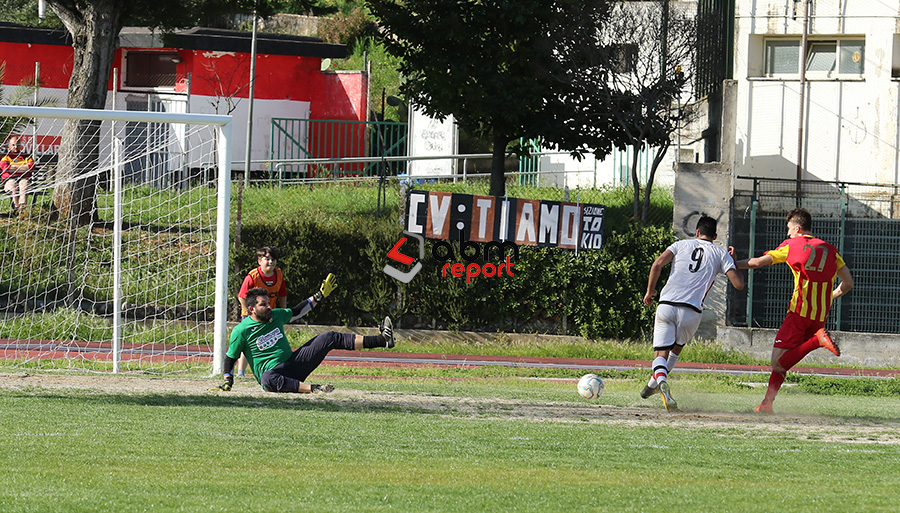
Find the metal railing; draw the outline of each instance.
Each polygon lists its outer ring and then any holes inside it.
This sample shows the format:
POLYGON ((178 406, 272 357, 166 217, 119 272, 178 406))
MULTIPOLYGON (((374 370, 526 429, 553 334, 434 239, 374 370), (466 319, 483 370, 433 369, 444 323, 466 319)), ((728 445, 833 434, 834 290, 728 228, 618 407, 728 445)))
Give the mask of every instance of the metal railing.
MULTIPOLYGON (((265 168, 265 171, 254 171, 252 177, 246 184, 278 187, 315 186, 338 186, 349 183, 356 185, 377 183, 386 190, 400 191, 401 187, 408 187, 463 192, 470 194, 489 194, 491 154, 457 154, 421 157, 395 157, 339 159, 292 159, 251 161, 255 168, 265 168), (442 174, 354 176, 340 172, 340 166, 349 162, 376 164, 383 162, 387 164, 400 162, 409 163, 418 160, 441 160, 452 159, 456 161, 455 172, 442 174), (289 166, 315 164, 326 170, 314 178, 297 178, 282 170, 289 166)), ((556 201, 605 204, 610 194, 621 195, 620 189, 629 186, 621 184, 615 168, 598 169, 595 164, 575 168, 553 165, 535 170, 518 171, 517 163, 508 158, 505 165, 506 191, 509 196, 546 199, 556 201)), ((653 189, 658 201, 652 202, 645 221, 657 226, 672 226, 672 186, 656 183, 653 189)), ((620 206, 609 211, 610 216, 630 218, 633 214, 633 206, 620 206)), ((540 156, 568 155, 564 152, 543 152, 532 155, 540 156)), ((233 169, 241 170, 245 168, 244 161, 233 161, 233 169)), ((232 176, 234 180, 245 180, 239 171, 232 176)))
MULTIPOLYGON (((470 172, 470 164, 477 161, 486 161, 488 169, 493 155, 489 153, 479 154, 459 154, 424 156, 400 156, 321 158, 295 158, 256 160, 250 161, 251 165, 263 166, 270 171, 257 173, 249 178, 252 183, 271 183, 281 185, 313 184, 317 183, 363 180, 367 178, 376 179, 383 175, 388 175, 422 181, 437 180, 459 182, 474 178, 490 178, 490 172, 470 172), (423 160, 455 160, 457 172, 453 173, 408 176, 404 173, 391 172, 397 169, 390 164, 415 162, 423 160), (315 167, 317 171, 309 176, 296 172, 296 168, 301 166, 315 167), (363 165, 376 171, 372 174, 360 175, 351 172, 363 165)), ((548 177, 553 176, 573 175, 589 172, 594 173, 594 169, 577 171, 544 171, 535 165, 529 165, 525 171, 506 170, 509 176, 522 176, 524 181, 521 185, 540 186, 555 186, 557 183, 546 183, 548 177), (542 176, 545 183, 541 183, 542 176)), ((545 156, 568 155, 568 152, 535 152, 526 157, 531 160, 545 156)), ((232 162, 233 169, 244 169, 245 161, 236 160, 232 162)))
MULTIPOLYGON (((402 156, 406 154, 408 127, 406 123, 382 121, 362 121, 273 118, 271 122, 271 132, 270 155, 274 161, 291 161, 292 167, 283 166, 280 170, 281 175, 290 178, 316 178, 328 169, 320 167, 320 161, 344 160, 349 164, 339 170, 340 174, 356 176, 370 176, 382 172, 376 165, 383 162, 379 158, 402 156), (351 160, 349 159, 367 158, 376 160, 351 160)), ((405 171, 404 161, 391 161, 396 163, 390 174, 397 174, 405 171)))

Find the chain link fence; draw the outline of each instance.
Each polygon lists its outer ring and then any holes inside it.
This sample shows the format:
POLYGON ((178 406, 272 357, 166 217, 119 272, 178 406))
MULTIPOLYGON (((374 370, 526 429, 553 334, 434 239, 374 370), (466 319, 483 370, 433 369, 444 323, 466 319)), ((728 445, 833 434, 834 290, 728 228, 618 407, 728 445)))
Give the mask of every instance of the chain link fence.
MULTIPOLYGON (((761 255, 765 251, 776 248, 786 237, 786 214, 794 207, 806 208, 813 216, 813 233, 837 247, 854 277, 854 290, 849 294, 834 301, 826 326, 833 330, 878 333, 900 333, 900 316, 895 315, 900 307, 900 270, 897 265, 900 260, 900 197, 899 186, 842 182, 800 181, 771 179, 743 178, 753 184, 749 191, 735 194, 732 235, 739 258, 761 255)), ((787 265, 777 265, 755 270, 748 276, 747 293, 732 293, 728 315, 731 325, 767 328, 777 328, 783 320, 793 286, 793 277, 787 265)))

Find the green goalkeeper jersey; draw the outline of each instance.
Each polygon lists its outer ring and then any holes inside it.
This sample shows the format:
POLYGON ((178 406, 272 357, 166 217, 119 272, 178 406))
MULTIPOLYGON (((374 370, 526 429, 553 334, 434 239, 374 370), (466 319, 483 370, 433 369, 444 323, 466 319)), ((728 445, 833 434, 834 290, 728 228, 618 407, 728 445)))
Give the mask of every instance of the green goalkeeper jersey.
POLYGON ((243 351, 247 359, 255 378, 259 383, 263 373, 290 358, 292 351, 283 327, 293 317, 292 309, 272 309, 272 319, 268 322, 260 322, 247 317, 234 328, 231 334, 227 354, 229 358, 237 359, 243 351))

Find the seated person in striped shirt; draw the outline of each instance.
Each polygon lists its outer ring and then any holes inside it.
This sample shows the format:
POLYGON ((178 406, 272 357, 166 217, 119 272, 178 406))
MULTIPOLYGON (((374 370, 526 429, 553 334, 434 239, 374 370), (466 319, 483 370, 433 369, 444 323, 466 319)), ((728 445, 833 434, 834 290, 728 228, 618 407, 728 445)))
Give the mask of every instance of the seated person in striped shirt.
POLYGON ((20 143, 20 135, 11 135, 7 141, 8 152, 0 161, 0 181, 2 181, 3 189, 11 198, 14 211, 21 211, 27 204, 27 190, 34 165, 34 161, 30 155, 24 152, 24 148, 20 143))

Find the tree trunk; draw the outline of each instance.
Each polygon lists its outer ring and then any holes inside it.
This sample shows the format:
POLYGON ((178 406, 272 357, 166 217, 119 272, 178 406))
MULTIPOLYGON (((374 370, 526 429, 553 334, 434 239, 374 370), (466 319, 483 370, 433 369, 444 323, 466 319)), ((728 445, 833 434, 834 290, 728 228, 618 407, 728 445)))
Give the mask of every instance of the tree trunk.
POLYGON ((505 169, 506 147, 510 140, 508 137, 495 134, 493 138, 493 143, 491 173, 489 195, 494 196, 506 196, 505 187, 505 169))
POLYGON ((639 157, 644 141, 640 140, 631 146, 634 148, 631 166, 631 174, 633 190, 633 218, 638 219, 640 215, 641 191, 637 166, 638 166, 639 157))
MULTIPOLYGON (((125 0, 91 0, 87 2, 75 2, 63 0, 47 0, 48 4, 58 15, 72 36, 74 52, 72 71, 67 98, 67 108, 105 109, 110 73, 117 44, 117 38, 122 26, 122 14, 125 10, 125 0)), ((95 173, 99 164, 99 148, 100 122, 70 119, 65 124, 62 136, 58 164, 58 177, 62 183, 54 189, 53 204, 59 215, 78 226, 90 223, 95 217, 96 196, 98 177, 95 173)))
POLYGON ((646 221, 648 216, 652 189, 655 178, 655 174, 667 151, 671 144, 671 141, 667 140, 661 147, 657 148, 644 191, 644 196, 641 220, 646 221))

